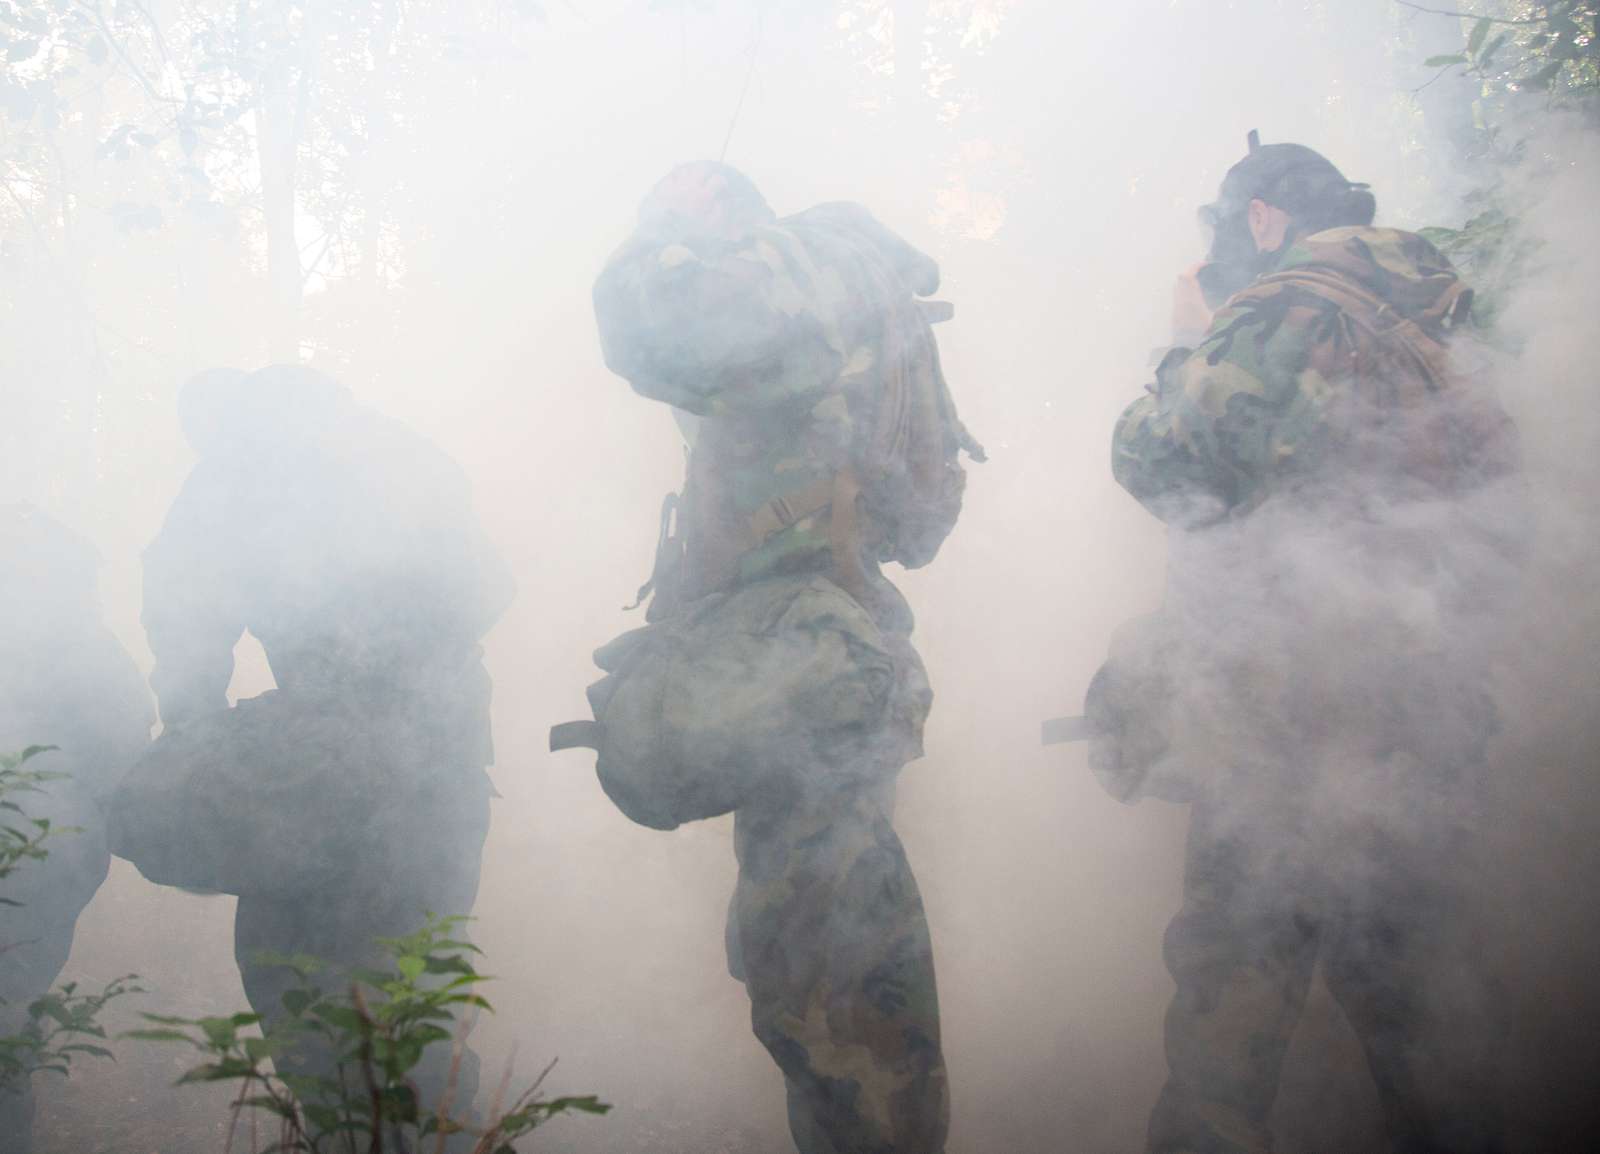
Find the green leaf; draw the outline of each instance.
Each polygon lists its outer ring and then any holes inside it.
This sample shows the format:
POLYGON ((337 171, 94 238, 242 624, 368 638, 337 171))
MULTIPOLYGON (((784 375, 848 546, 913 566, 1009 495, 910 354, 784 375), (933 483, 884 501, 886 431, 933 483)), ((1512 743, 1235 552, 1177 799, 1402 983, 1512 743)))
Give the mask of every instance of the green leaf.
POLYGON ((195 1045, 201 1044, 184 1032, 170 1029, 147 1029, 127 1031, 121 1034, 121 1038, 151 1041, 172 1041, 185 1042, 195 1045))
POLYGON ((291 1015, 300 1016, 315 999, 313 992, 305 989, 291 989, 284 992, 282 996, 282 1003, 291 1015))
POLYGON ((474 969, 467 960, 455 955, 441 957, 437 956, 431 956, 427 958, 427 971, 434 974, 453 973, 478 977, 474 969))
POLYGON ((1556 76, 1565 67, 1566 61, 1558 59, 1551 62, 1537 72, 1525 82, 1527 87, 1535 89, 1547 88, 1556 76))
POLYGON ((1487 68, 1491 60, 1508 41, 1510 37, 1510 33, 1501 33, 1488 43, 1487 47, 1478 55, 1478 63, 1481 68, 1487 68))
POLYGON ((292 1107, 276 1098, 268 1095, 259 1095, 245 1098, 242 1105, 264 1110, 284 1118, 292 1120, 295 1116, 292 1107))
POLYGON ((1485 17, 1479 19, 1472 30, 1467 43, 1467 54, 1476 56, 1493 24, 1491 19, 1485 17))
POLYGON ((29 1006, 29 1014, 36 1020, 42 1017, 48 1017, 63 1026, 71 1026, 72 1022, 64 1005, 55 996, 48 996, 37 1000, 29 1006))
POLYGON ((1438 55, 1430 57, 1424 61, 1424 67, 1444 67, 1467 63, 1467 57, 1460 54, 1438 55))
POLYGON ((59 1053, 71 1053, 76 1052, 89 1054, 97 1057, 115 1060, 111 1051, 105 1048, 86 1043, 73 1043, 60 1048, 59 1053))
POLYGON ((208 1041, 214 1048, 225 1049, 232 1046, 236 1038, 237 1028, 232 1020, 227 1018, 208 1017, 199 1019, 198 1024, 208 1041))
POLYGON ((380 1104, 384 1111, 386 1117, 408 1123, 415 1123, 418 1117, 418 1104, 415 1092, 411 1086, 404 1084, 397 1084, 383 1088, 380 1094, 380 1104))
POLYGON ((397 958, 396 966, 408 982, 415 982, 429 967, 429 960, 413 955, 404 955, 397 958))
POLYGON ((312 1012, 319 1018, 336 1027, 351 1033, 359 1033, 365 1029, 365 1022, 357 1011, 349 1007, 325 1003, 315 1007, 312 1012))
POLYGON ((558 1098, 539 1105, 548 1115, 568 1111, 575 1111, 599 1115, 604 1115, 612 1109, 611 1104, 601 1102, 595 1095, 558 1098))
POLYGON ((195 1067, 183 1074, 178 1081, 179 1085, 192 1083, 231 1080, 249 1076, 255 1076, 257 1070, 253 1064, 239 1059, 228 1058, 216 1063, 210 1063, 195 1067))
POLYGON ((409 1036, 412 1041, 425 1045, 449 1041, 453 1036, 450 1030, 431 1024, 423 1024, 411 1029, 409 1036))

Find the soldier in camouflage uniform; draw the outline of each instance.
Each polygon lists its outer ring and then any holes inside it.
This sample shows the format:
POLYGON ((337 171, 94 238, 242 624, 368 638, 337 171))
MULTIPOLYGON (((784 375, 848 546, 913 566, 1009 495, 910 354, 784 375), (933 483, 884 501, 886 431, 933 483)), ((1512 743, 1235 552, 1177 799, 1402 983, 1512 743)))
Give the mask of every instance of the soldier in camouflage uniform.
POLYGON ((916 882, 891 822, 893 780, 918 755, 932 692, 910 640, 912 614, 879 563, 926 564, 956 521, 964 479, 957 452, 982 453, 956 419, 929 323, 947 309, 916 299, 937 289, 938 267, 853 204, 827 204, 779 221, 744 176, 721 165, 693 164, 672 172, 645 200, 636 232, 611 259, 593 293, 607 364, 643 395, 670 403, 696 427, 684 494, 666 509, 647 625, 602 648, 596 659, 609 675, 591 689, 600 782, 628 817, 657 829, 734 810, 739 876, 728 931, 730 969, 749 990, 754 1031, 786 1076, 792 1136, 803 1154, 940 1154, 947 1129, 948 1103, 930 939, 916 882))
POLYGON ((1318 154, 1296 145, 1256 145, 1226 176, 1218 203, 1202 214, 1216 231, 1212 264, 1180 280, 1176 325, 1197 339, 1165 357, 1153 388, 1124 412, 1113 437, 1117 481, 1174 529, 1166 609, 1120 636, 1088 699, 1095 769, 1122 799, 1145 793, 1193 803, 1183 908, 1166 935, 1166 958, 1178 988, 1165 1025, 1170 1077, 1150 1123, 1149 1151, 1230 1154, 1270 1149, 1267 1125, 1282 1062, 1317 965, 1361 1040, 1397 1151, 1478 1154, 1499 1148, 1490 1059, 1501 1030, 1492 983, 1474 963, 1466 898, 1457 879, 1469 833, 1470 776, 1483 761, 1494 714, 1461 627, 1484 616, 1516 571, 1516 543, 1503 531, 1516 511, 1514 431, 1491 390, 1457 355, 1472 296, 1445 258, 1420 235, 1373 227, 1374 199, 1318 154))

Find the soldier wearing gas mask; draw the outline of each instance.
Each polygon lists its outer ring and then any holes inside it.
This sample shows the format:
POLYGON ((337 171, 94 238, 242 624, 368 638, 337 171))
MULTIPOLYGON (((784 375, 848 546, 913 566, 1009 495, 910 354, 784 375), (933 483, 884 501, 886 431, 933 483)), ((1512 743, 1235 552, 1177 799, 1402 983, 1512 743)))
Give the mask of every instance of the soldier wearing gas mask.
POLYGON ((1120 632, 1086 702, 1093 768, 1119 800, 1148 795, 1192 803, 1183 907, 1166 934, 1165 954, 1177 988, 1165 1025, 1170 1077, 1149 1125, 1151 1154, 1240 1154, 1272 1148, 1268 1124, 1286 1051, 1317 967, 1362 1042, 1395 1151, 1479 1154, 1500 1148, 1490 1059, 1502 1033, 1494 990, 1473 940, 1468 865, 1476 781, 1487 764, 1495 717, 1484 674, 1495 607, 1516 576, 1520 516, 1515 432, 1487 381, 1462 358, 1473 294, 1433 245, 1413 233, 1373 226, 1375 198, 1316 152, 1296 144, 1260 145, 1252 133, 1250 154, 1227 173, 1217 201, 1201 213, 1214 235, 1208 262, 1180 278, 1174 309, 1177 344, 1160 365, 1155 384, 1123 413, 1113 436, 1113 470, 1120 484, 1172 529, 1168 592, 1163 610, 1120 632))

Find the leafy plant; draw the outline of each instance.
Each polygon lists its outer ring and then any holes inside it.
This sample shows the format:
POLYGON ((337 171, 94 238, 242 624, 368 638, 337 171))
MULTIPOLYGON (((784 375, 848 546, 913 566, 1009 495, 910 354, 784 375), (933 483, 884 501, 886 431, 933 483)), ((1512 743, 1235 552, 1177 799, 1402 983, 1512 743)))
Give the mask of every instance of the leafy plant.
POLYGON ((1519 228, 1519 219, 1508 213, 1497 190, 1477 190, 1465 199, 1472 216, 1459 228, 1430 227, 1421 229, 1421 234, 1444 253, 1475 288, 1471 316, 1475 324, 1487 333, 1496 332, 1501 311, 1509 294, 1524 277, 1539 247, 1519 228))
POLYGON ((1459 69, 1477 81, 1473 106, 1474 138, 1466 150, 1470 159, 1486 163, 1486 182, 1465 199, 1469 218, 1458 228, 1430 228, 1421 231, 1463 271, 1475 287, 1473 318, 1479 326, 1498 339, 1497 322, 1509 293, 1526 278, 1539 248, 1510 207, 1514 200, 1504 184, 1504 174, 1525 159, 1526 119, 1530 113, 1569 112, 1591 128, 1600 126, 1600 4, 1593 0, 1550 0, 1546 3, 1512 2, 1495 5, 1490 11, 1467 12, 1399 0, 1403 6, 1461 21, 1464 39, 1461 51, 1428 58, 1424 64, 1440 70, 1429 83, 1459 69))
MULTIPOLYGON (((74 1056, 113 1057, 109 1050, 100 1043, 108 1037, 98 1018, 109 1001, 127 994, 142 992, 136 975, 127 975, 115 980, 98 993, 81 993, 76 983, 68 983, 33 1000, 27 1008, 27 1020, 19 1032, 0 1035, 0 1092, 14 1091, 35 1073, 49 1072, 67 1076, 74 1056)), ((48 818, 30 818, 15 798, 20 793, 43 792, 44 785, 67 775, 27 768, 27 762, 55 746, 31 746, 18 753, 0 755, 0 883, 9 878, 22 864, 47 858, 46 840, 74 829, 54 826, 48 818)), ((17 908, 22 904, 0 892, 0 906, 17 908)), ((0 944, 0 957, 18 944, 0 944)))
POLYGON ((127 994, 144 992, 135 974, 114 980, 98 993, 80 993, 77 984, 69 982, 34 1000, 27 1008, 28 1022, 19 1033, 0 1035, 0 1091, 12 1091, 35 1073, 46 1072, 67 1076, 74 1056, 81 1055, 110 1059, 115 1056, 102 1044, 108 1035, 98 1018, 109 1001, 127 994))
MULTIPOLYGON (((31 746, 18 753, 0 754, 0 823, 0 879, 2 883, 24 862, 42 860, 49 855, 43 844, 53 835, 65 831, 53 828, 49 818, 30 818, 14 798, 16 794, 41 792, 44 784, 64 775, 25 768, 26 764, 39 754, 53 750, 55 746, 31 746)), ((0 905, 15 907, 21 904, 0 892, 0 905)))
POLYGON ((1546 93, 1552 103, 1590 104, 1600 92, 1600 39, 1596 36, 1600 7, 1595 0, 1550 0, 1546 3, 1516 2, 1500 5, 1492 12, 1468 12, 1435 8, 1400 0, 1403 5, 1419 11, 1457 18, 1471 24, 1461 52, 1432 56, 1423 63, 1447 72, 1460 67, 1480 79, 1483 100, 1494 101, 1521 93, 1546 93))
POLYGON ((465 1027, 455 1024, 458 1011, 493 1010, 476 988, 487 979, 471 963, 478 948, 453 936, 465 919, 430 917, 422 929, 406 937, 380 940, 394 968, 356 971, 347 992, 326 992, 314 982, 326 968, 318 959, 302 956, 265 958, 293 970, 300 984, 283 995, 284 1016, 267 1023, 257 1014, 194 1018, 144 1014, 151 1026, 126 1035, 141 1040, 186 1043, 200 1058, 179 1082, 237 1082, 233 1128, 246 1111, 276 1119, 279 1135, 266 1150, 323 1154, 399 1154, 471 1139, 474 1154, 511 1154, 517 1141, 556 1115, 573 1112, 603 1114, 611 1108, 592 1095, 543 1100, 538 1093, 549 1068, 506 1107, 499 1092, 484 1126, 476 1126, 455 1113, 454 1092, 465 1027), (423 1103, 414 1079, 415 1071, 431 1048, 451 1046, 450 1076, 438 1102, 423 1103))

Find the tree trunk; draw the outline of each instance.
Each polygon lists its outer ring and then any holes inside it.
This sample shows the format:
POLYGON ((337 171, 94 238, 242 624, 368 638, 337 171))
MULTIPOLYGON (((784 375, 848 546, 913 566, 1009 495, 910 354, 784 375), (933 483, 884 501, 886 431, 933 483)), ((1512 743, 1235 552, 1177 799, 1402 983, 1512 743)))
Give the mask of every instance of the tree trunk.
POLYGON ((386 185, 383 154, 387 125, 387 77, 390 70, 390 51, 397 14, 395 5, 391 2, 382 4, 379 18, 372 37, 373 72, 367 79, 367 136, 363 161, 365 169, 360 281, 372 291, 379 290, 381 233, 386 185))

